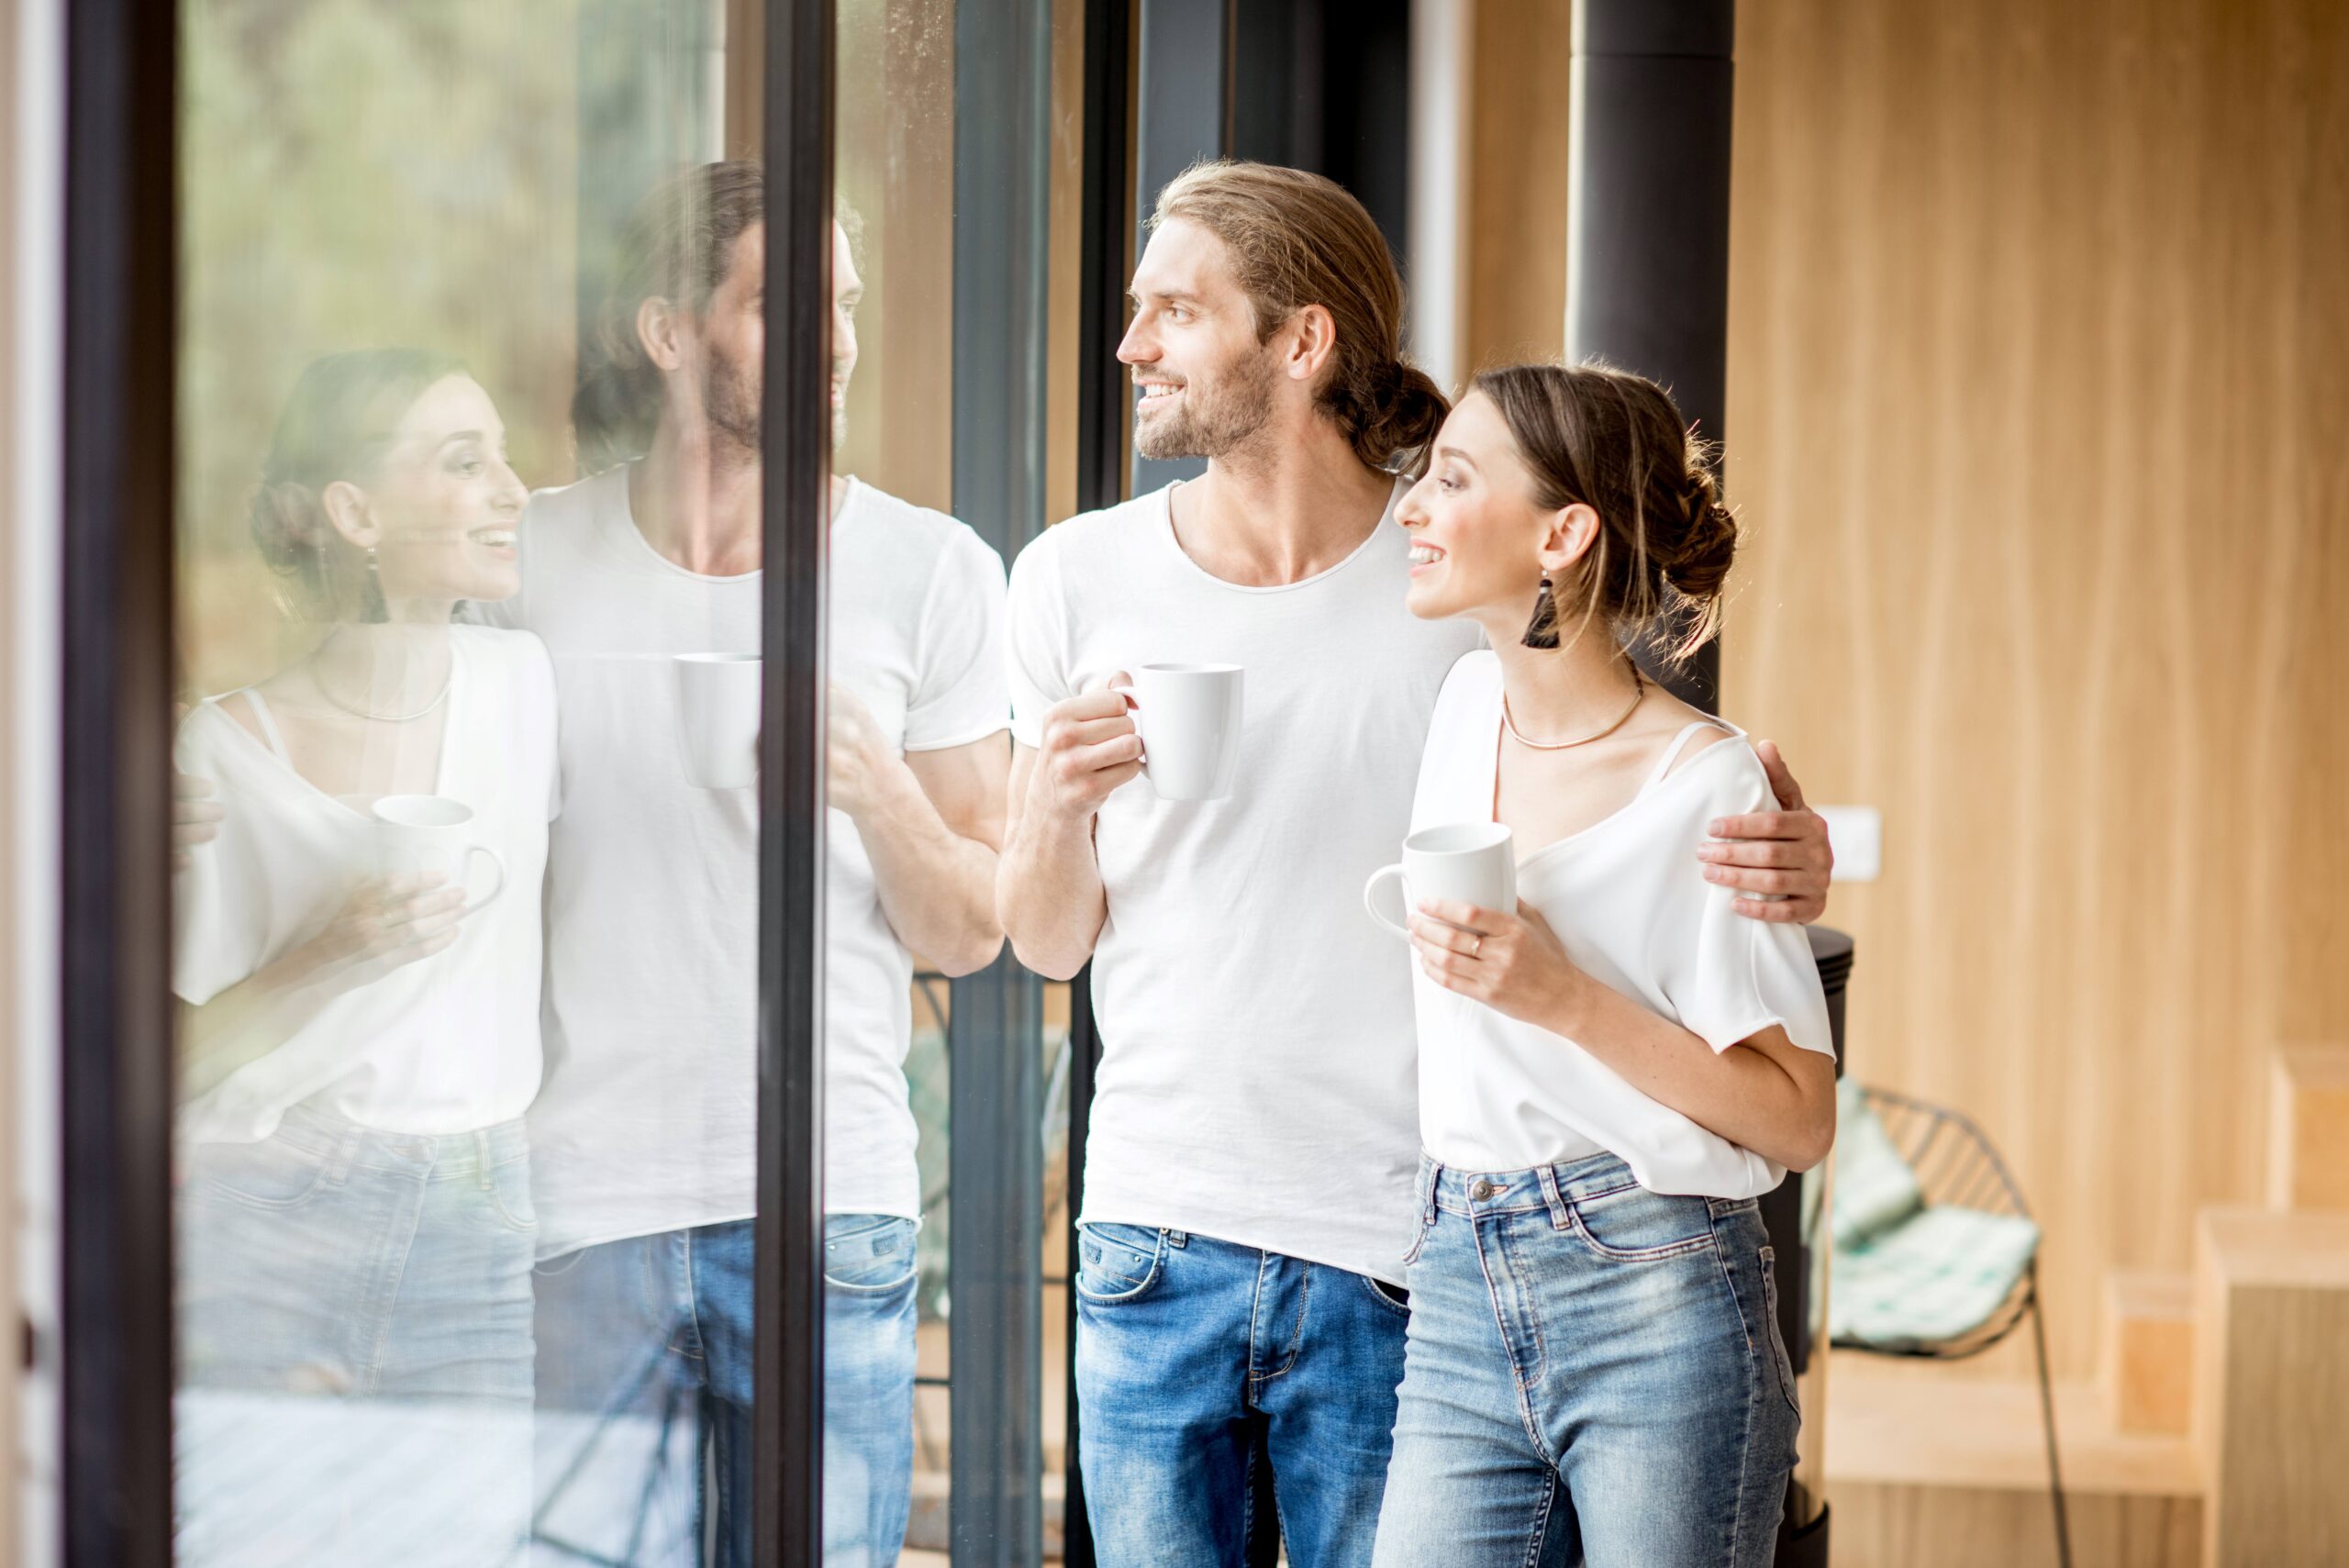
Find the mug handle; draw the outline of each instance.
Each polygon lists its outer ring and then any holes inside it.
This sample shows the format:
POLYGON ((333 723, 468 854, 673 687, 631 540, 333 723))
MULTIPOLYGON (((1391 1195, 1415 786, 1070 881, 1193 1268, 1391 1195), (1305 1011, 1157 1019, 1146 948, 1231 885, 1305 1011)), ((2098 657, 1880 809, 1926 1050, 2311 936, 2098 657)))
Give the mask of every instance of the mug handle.
POLYGON ((468 917, 492 903, 502 894, 506 880, 506 870, 502 858, 485 845, 474 844, 468 846, 466 882, 470 881, 471 855, 487 856, 495 871, 495 880, 491 891, 464 908, 462 914, 468 917))
POLYGON ((1407 926, 1398 923, 1379 906, 1378 894, 1383 883, 1391 878, 1397 882, 1397 898, 1403 897, 1402 880, 1405 869, 1399 864, 1390 864, 1372 873, 1363 889, 1365 909, 1377 923, 1407 940, 1411 936, 1407 926))
POLYGON ((1137 760, 1142 774, 1148 776, 1147 745, 1141 706, 1131 681, 1130 676, 1122 681, 1113 677, 1107 689, 1120 695, 1133 722, 1138 740, 1141 742, 1141 751, 1137 760))

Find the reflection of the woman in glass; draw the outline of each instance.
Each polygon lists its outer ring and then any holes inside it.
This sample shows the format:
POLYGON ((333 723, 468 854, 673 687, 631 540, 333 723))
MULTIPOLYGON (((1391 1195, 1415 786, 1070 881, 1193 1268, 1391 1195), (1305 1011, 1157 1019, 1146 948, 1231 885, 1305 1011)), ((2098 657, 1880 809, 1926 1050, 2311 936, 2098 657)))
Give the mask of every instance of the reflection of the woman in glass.
POLYGON ((305 372, 281 417, 251 509, 252 533, 294 612, 325 625, 315 650, 257 685, 199 704, 179 728, 174 765, 214 784, 225 820, 178 875, 173 987, 182 999, 180 1562, 475 1563, 506 1560, 526 1532, 533 1347, 530 1277, 535 1231, 523 1116, 540 1084, 540 877, 556 788, 552 671, 534 636, 451 623, 459 604, 509 596, 518 585, 515 526, 525 500, 489 397, 455 361, 415 350, 336 354, 305 372))

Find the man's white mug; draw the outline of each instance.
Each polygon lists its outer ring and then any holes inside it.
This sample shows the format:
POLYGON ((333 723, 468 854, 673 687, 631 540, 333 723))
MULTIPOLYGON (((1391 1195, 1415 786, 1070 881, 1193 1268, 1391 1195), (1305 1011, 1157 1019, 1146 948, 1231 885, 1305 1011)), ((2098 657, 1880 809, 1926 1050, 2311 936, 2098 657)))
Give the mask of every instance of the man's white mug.
POLYGON ((496 899, 502 892, 507 875, 501 857, 475 840, 474 812, 460 800, 435 795, 407 795, 379 797, 373 806, 379 871, 386 877, 438 873, 447 886, 464 888, 470 885, 473 856, 485 857, 493 868, 494 881, 488 892, 464 908, 468 916, 496 899))
POLYGON ((757 777, 757 743, 761 726, 762 658, 754 653, 705 652, 674 655, 684 769, 693 784, 707 790, 749 787, 757 777))
POLYGON ((1405 839, 1401 862, 1374 872, 1364 890, 1364 906, 1378 923, 1408 939, 1408 917, 1424 899, 1459 900, 1485 909, 1513 913, 1517 910, 1516 862, 1511 829, 1496 822, 1472 822, 1424 828, 1405 839), (1396 884, 1397 893, 1386 892, 1389 884, 1396 884))
POLYGON ((1239 665, 1208 663, 1156 663, 1139 666, 1129 684, 1112 684, 1125 697, 1143 746, 1142 771, 1159 798, 1183 801, 1218 799, 1230 795, 1239 768, 1242 717, 1243 670, 1239 665))

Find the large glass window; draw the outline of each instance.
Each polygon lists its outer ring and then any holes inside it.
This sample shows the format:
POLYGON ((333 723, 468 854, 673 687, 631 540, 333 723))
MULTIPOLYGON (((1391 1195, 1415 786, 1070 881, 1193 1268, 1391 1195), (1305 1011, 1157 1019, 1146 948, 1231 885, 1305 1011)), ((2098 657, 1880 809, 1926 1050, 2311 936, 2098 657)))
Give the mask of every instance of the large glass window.
POLYGON ((992 906, 1009 744, 1000 648, 1005 569, 1024 541, 1073 507, 1079 4, 841 0, 835 19, 837 200, 825 240, 792 250, 763 154, 773 36, 796 8, 746 0, 180 0, 173 662, 173 1556, 191 1564, 751 1563, 761 1498, 799 1484, 766 1460, 818 1454, 826 1564, 1007 1564, 1058 1556, 1064 1444, 1069 1000, 1004 953, 992 906), (762 1033, 822 1084, 821 1221, 760 1212, 762 1162, 815 1157, 760 1067, 762 1033), (784 1430, 766 1306, 820 1273, 824 1363, 806 1419, 784 1430), (825 760, 821 820, 775 819, 777 683, 824 713, 789 754, 825 760), (833 475, 821 504, 772 515, 779 423, 814 417, 829 408, 833 475), (830 376, 776 386, 768 342, 829 286, 830 376), (774 956, 819 928, 815 1004, 780 1018, 774 956), (777 905, 765 841, 819 856, 822 902, 777 905), (828 628, 812 677, 778 629, 821 600, 828 628), (823 528, 821 582, 775 551, 823 528))
POLYGON ((760 898, 758 778, 763 621, 762 419, 816 386, 763 388, 766 182, 758 164, 756 7, 692 0, 561 0, 491 6, 428 0, 183 0, 176 768, 190 817, 217 819, 176 865, 176 1556, 186 1563, 747 1562, 751 1525, 760 898))

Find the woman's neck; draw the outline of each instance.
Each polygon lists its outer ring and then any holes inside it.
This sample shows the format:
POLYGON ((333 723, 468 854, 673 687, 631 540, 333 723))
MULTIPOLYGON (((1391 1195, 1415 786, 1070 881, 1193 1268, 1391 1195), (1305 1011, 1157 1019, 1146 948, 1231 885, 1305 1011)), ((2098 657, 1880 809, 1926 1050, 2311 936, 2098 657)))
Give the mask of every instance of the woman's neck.
POLYGON ((1562 628, 1558 649, 1531 649, 1522 644, 1523 622, 1505 626, 1497 617, 1484 625, 1502 669, 1504 694, 1510 720, 1520 733, 1537 741, 1564 740, 1593 734, 1622 717, 1639 685, 1632 664, 1604 624, 1596 620, 1579 630, 1571 625, 1562 628))
MULTIPOLYGON (((450 677, 452 658, 448 606, 437 621, 420 617, 374 623, 340 623, 312 655, 313 675, 332 701, 378 713, 402 713, 425 705, 444 689, 450 677)), ((414 609, 420 606, 403 605, 395 609, 414 609)))

